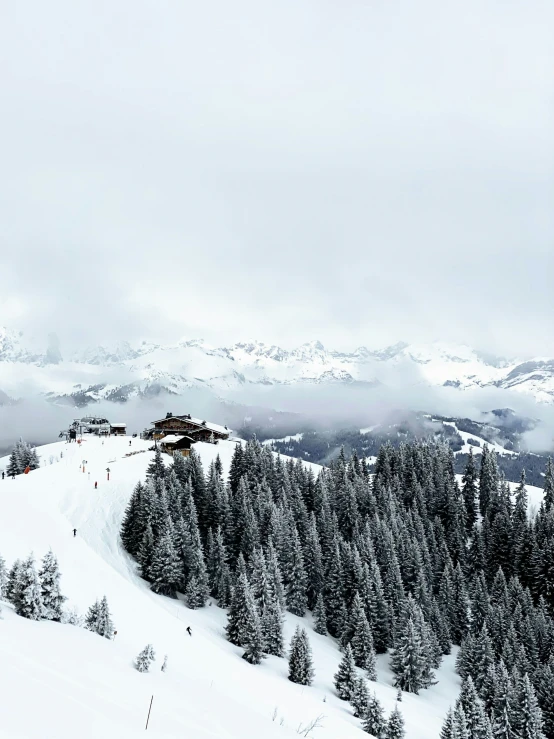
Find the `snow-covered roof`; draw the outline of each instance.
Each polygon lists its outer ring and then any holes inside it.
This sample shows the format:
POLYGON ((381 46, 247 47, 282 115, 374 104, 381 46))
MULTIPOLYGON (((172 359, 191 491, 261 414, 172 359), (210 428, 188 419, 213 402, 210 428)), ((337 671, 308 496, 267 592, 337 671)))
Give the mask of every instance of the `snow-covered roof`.
POLYGON ((186 421, 191 423, 200 427, 208 428, 210 430, 226 435, 230 434, 230 430, 220 425, 198 419, 198 418, 191 417, 184 415, 179 415, 177 416, 172 416, 169 418, 158 419, 157 421, 151 422, 154 424, 173 419, 186 421))
POLYGON ((167 435, 160 440, 160 443, 165 444, 175 444, 179 442, 184 439, 189 439, 192 443, 195 440, 190 437, 185 435, 167 435))
POLYGON ((109 425, 113 428, 126 428, 126 423, 110 423, 109 425))

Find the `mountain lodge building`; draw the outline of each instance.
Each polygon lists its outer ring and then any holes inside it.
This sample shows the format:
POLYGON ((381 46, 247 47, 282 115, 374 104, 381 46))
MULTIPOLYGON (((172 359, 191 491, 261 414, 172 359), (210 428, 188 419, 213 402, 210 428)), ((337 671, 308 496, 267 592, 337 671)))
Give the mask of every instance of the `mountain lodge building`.
POLYGON ((231 433, 227 426, 223 426, 195 418, 189 414, 176 416, 171 413, 167 413, 165 418, 152 422, 153 428, 146 432, 147 437, 160 441, 160 446, 162 450, 172 455, 177 451, 189 457, 191 445, 199 441, 216 444, 221 440, 227 440, 231 433))

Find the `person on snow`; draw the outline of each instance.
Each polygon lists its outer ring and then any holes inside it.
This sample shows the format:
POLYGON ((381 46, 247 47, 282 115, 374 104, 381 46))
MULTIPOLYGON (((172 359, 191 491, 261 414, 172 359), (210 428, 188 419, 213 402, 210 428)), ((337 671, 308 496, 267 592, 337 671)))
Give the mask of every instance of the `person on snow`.
POLYGON ((3 481, 5 477, 5 473, 3 470, 2 472, 2 479, 3 481))
POLYGON ((77 530, 75 527, 73 530, 74 537, 76 537, 76 534, 77 530))
POLYGON ((192 636, 191 628, 189 625, 186 629, 186 630, 190 637, 191 636, 192 636))
POLYGON ((97 488, 98 484, 96 481, 94 485, 95 491, 97 488))

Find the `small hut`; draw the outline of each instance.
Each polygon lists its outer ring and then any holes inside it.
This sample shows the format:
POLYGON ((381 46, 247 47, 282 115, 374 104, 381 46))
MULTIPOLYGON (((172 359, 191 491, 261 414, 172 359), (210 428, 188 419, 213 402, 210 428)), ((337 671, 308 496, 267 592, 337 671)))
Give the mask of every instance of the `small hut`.
POLYGON ((195 440, 189 436, 167 435, 159 442, 162 451, 172 456, 176 453, 180 453, 184 456, 189 456, 191 447, 195 440))

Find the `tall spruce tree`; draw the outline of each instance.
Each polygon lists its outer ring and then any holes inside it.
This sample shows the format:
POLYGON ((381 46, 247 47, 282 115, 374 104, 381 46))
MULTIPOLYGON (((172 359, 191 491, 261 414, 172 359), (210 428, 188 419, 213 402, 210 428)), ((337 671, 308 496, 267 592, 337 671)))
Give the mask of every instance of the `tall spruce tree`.
POLYGON ((302 685, 312 685, 314 674, 311 649, 308 638, 307 632, 298 625, 290 643, 289 658, 289 680, 302 685))
POLYGON ((334 684, 339 697, 343 700, 349 700, 355 688, 356 681, 358 676, 356 670, 353 653, 349 643, 345 649, 344 654, 334 678, 334 684))
POLYGON ((57 560, 52 551, 53 550, 49 550, 42 560, 42 566, 39 572, 39 577, 41 585, 41 592, 43 607, 43 617, 49 620, 57 621, 61 621, 63 613, 63 607, 66 597, 61 594, 60 585, 60 580, 61 576, 57 560))
POLYGON ((33 555, 31 554, 22 564, 19 572, 17 588, 17 596, 15 607, 17 614, 31 620, 39 620, 44 617, 44 606, 42 598, 42 592, 40 580, 37 572, 33 555))

